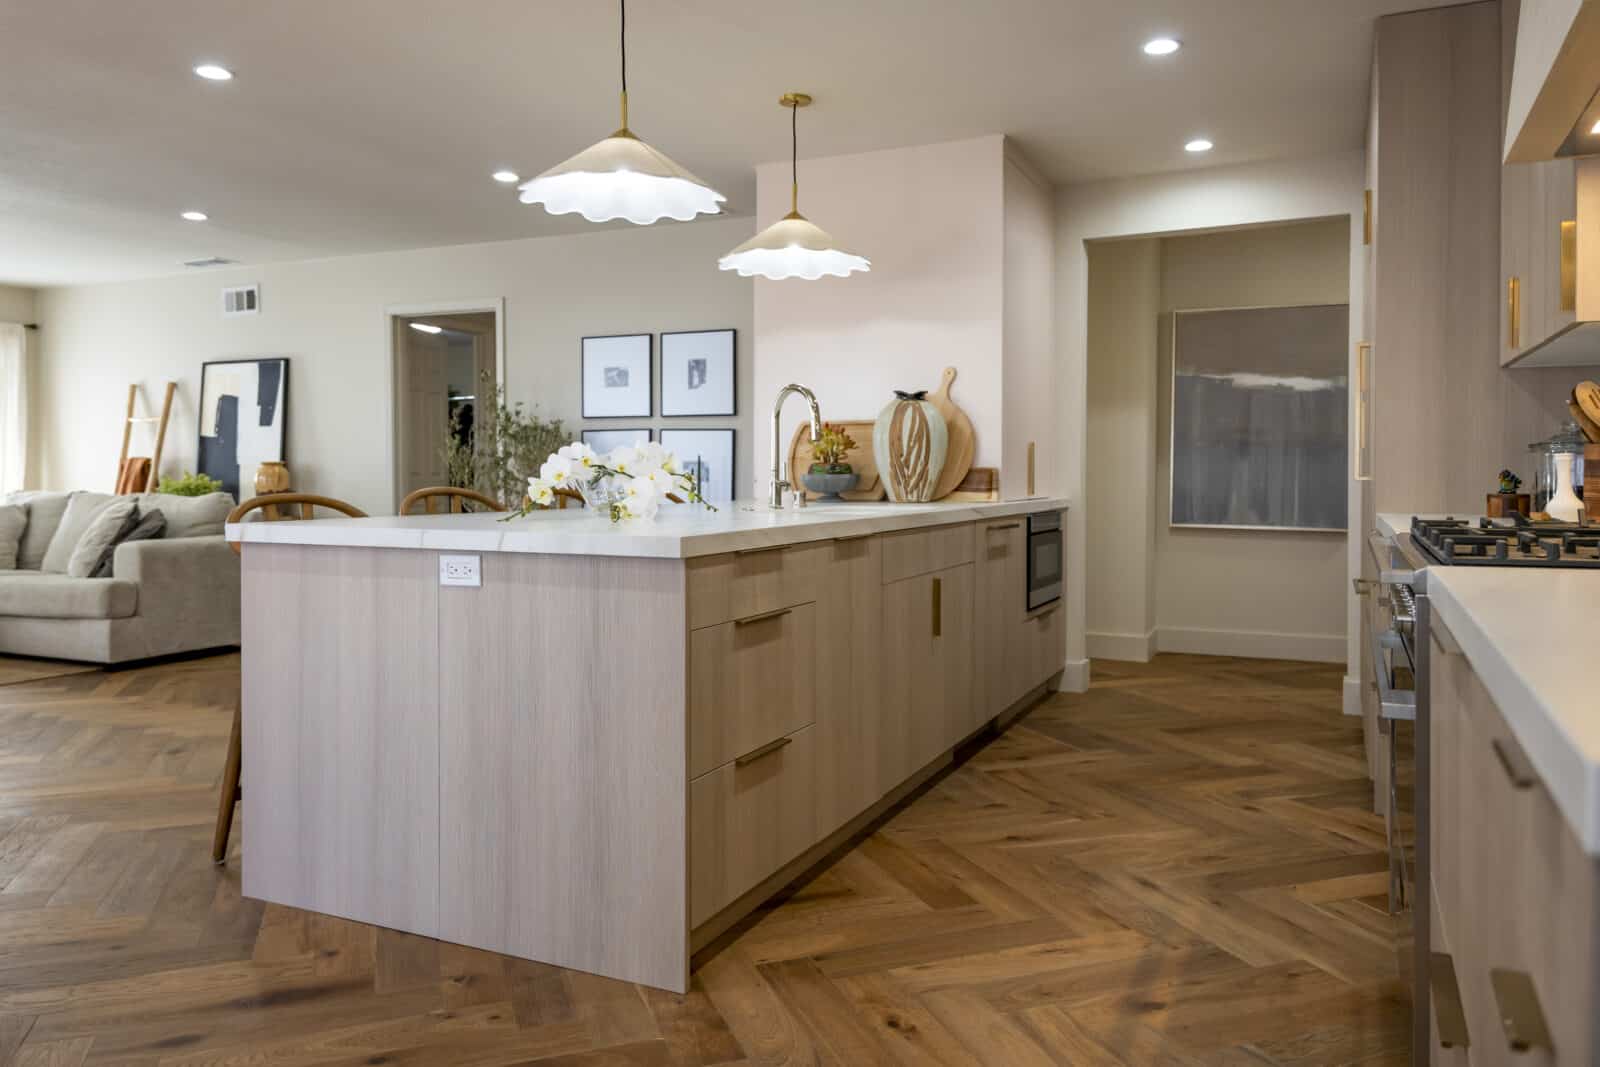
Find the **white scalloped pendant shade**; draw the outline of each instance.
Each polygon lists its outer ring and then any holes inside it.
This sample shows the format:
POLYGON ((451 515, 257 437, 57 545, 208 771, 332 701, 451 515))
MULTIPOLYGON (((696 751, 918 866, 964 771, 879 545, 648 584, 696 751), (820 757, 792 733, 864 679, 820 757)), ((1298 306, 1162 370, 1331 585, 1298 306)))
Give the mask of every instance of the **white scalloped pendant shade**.
POLYGON ((774 280, 794 278, 816 280, 824 276, 845 277, 856 271, 870 271, 870 260, 841 248, 832 236, 795 211, 770 226, 719 259, 718 265, 721 270, 736 270, 742 277, 759 276, 774 280))
POLYGON ((718 214, 725 197, 679 165, 626 130, 619 131, 520 186, 521 202, 541 204, 551 215, 577 213, 590 222, 604 222, 621 218, 642 226, 667 218, 685 222, 701 214, 718 214))

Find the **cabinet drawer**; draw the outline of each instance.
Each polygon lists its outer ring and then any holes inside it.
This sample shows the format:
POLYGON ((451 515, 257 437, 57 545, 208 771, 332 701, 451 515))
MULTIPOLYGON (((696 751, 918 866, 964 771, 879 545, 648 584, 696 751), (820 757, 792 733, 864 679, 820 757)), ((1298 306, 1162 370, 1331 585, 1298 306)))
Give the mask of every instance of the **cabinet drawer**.
POLYGON ((1030 655, 1020 686, 1012 700, 1019 699, 1023 694, 1044 682, 1063 669, 1065 661, 1065 630, 1063 602, 1057 601, 1028 617, 1023 628, 1024 639, 1018 645, 1030 655))
POLYGON ((692 631, 689 636, 689 776, 698 776, 815 721, 816 608, 813 602, 771 611, 692 631))
POLYGON ((688 627, 696 629, 815 600, 814 589, 832 542, 819 543, 733 553, 690 559, 686 565, 688 627))
POLYGON ((922 530, 915 530, 883 535, 882 562, 884 584, 973 562, 975 534, 973 523, 965 523, 922 530))
POLYGON ((782 737, 772 749, 723 765, 692 780, 689 788, 690 926, 698 926, 811 846, 816 841, 814 728, 808 727, 782 737))

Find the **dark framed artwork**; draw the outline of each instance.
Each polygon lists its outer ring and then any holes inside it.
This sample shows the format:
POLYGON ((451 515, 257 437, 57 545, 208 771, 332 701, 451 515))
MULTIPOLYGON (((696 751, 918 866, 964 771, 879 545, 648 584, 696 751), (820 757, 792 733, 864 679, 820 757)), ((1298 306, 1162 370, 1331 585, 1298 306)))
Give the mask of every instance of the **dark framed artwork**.
POLYGON ((666 417, 732 416, 736 414, 736 331, 732 329, 662 333, 660 342, 661 376, 661 414, 666 417))
POLYGON ((241 500, 241 485, 253 485, 257 466, 264 461, 285 461, 288 384, 288 358, 270 358, 203 362, 198 417, 197 471, 220 481, 225 491, 241 500))
POLYGON ((641 334, 591 337, 582 338, 581 345, 582 418, 650 417, 652 413, 652 334, 641 334))
POLYGON ((702 496, 712 503, 729 502, 734 499, 735 473, 735 430, 730 428, 678 429, 663 429, 659 431, 660 443, 677 457, 684 469, 698 473, 702 496))
POLYGON ((582 429, 581 440, 598 454, 606 454, 618 447, 648 443, 651 439, 651 429, 647 427, 619 428, 582 429))

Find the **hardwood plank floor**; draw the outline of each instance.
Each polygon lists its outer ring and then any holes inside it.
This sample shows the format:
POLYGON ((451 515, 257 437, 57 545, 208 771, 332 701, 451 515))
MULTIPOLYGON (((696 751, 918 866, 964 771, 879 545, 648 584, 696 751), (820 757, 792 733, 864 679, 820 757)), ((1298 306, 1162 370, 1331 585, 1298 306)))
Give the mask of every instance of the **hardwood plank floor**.
POLYGON ((1318 665, 1164 655, 1148 666, 1097 662, 1089 694, 1055 696, 971 754, 866 838, 757 915, 700 964, 685 997, 240 898, 237 827, 229 867, 208 862, 211 821, 239 671, 235 655, 116 672, 69 675, 0 686, 0 1064, 142 1065, 565 1064, 1404 1064, 1410 1007, 1396 967, 1406 920, 1386 915, 1383 823, 1369 812, 1358 721, 1340 716, 1340 669, 1318 665))

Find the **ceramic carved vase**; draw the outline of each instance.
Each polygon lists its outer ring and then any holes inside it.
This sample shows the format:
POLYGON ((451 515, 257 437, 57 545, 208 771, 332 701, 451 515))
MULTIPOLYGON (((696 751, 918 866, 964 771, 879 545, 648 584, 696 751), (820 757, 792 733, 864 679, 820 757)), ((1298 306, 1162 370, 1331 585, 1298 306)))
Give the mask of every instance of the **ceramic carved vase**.
POLYGON ((906 392, 896 390, 894 399, 880 413, 875 423, 873 437, 875 459, 889 499, 894 502, 924 502, 932 499, 945 463, 948 449, 948 429, 944 417, 934 405, 926 399, 926 391, 906 392))

